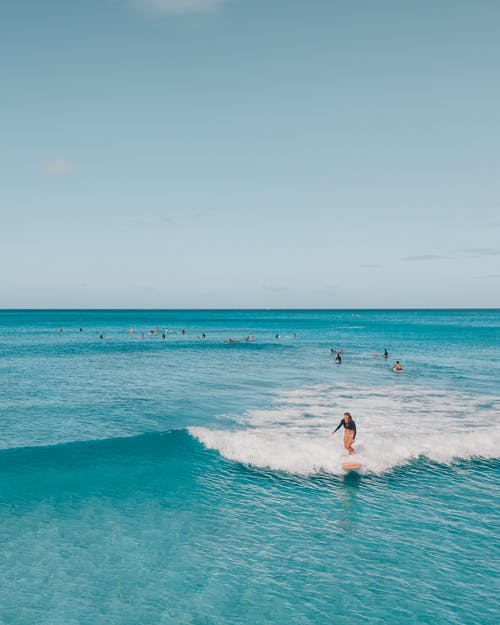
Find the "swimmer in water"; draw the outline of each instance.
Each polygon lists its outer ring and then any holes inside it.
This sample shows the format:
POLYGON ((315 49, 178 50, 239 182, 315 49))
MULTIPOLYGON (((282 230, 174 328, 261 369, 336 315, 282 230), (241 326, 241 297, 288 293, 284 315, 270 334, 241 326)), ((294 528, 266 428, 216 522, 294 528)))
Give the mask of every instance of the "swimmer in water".
POLYGON ((352 445, 356 437, 356 425, 349 412, 345 412, 343 418, 340 422, 336 429, 331 433, 332 435, 336 432, 343 426, 345 431, 344 432, 344 447, 348 452, 350 456, 356 453, 352 445))
POLYGON ((388 358, 389 355, 387 350, 388 349, 384 348, 384 352, 383 356, 384 358, 388 358))
POLYGON ((342 362, 342 359, 339 351, 338 353, 337 351, 336 355, 335 362, 339 364, 342 362))
POLYGON ((399 361, 396 361, 395 365, 394 365, 392 370, 395 372, 404 370, 403 369, 402 366, 399 361))

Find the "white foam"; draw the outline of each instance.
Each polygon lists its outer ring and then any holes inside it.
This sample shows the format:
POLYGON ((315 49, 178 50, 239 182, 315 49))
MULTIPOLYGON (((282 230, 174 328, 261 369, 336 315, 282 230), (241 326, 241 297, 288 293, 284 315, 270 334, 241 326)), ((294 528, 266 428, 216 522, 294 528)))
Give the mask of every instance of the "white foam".
POLYGON ((299 390, 287 391, 278 395, 269 409, 249 411, 237 419, 239 430, 213 430, 202 427, 189 428, 190 433, 208 448, 217 450, 228 459, 260 467, 300 474, 327 473, 342 473, 341 463, 347 457, 343 448, 343 431, 339 430, 334 436, 329 436, 342 417, 344 411, 349 410, 357 423, 358 433, 355 445, 357 453, 356 460, 362 463, 364 471, 379 473, 423 456, 438 462, 449 463, 455 460, 475 457, 496 458, 500 456, 500 427, 497 420, 500 410, 500 397, 479 397, 457 392, 443 392, 422 388, 381 387, 359 389, 349 385, 335 388, 322 385, 299 390))

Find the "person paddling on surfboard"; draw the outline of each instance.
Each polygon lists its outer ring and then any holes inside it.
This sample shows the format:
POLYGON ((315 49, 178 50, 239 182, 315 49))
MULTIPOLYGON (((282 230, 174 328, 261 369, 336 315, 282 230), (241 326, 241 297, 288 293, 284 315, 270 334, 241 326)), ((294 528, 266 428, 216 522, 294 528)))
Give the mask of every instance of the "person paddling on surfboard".
POLYGON ((344 417, 340 422, 336 429, 331 433, 332 435, 336 432, 343 426, 345 431, 344 432, 344 446, 347 451, 351 455, 356 453, 352 445, 355 439, 356 435, 356 425, 349 412, 345 412, 344 417))

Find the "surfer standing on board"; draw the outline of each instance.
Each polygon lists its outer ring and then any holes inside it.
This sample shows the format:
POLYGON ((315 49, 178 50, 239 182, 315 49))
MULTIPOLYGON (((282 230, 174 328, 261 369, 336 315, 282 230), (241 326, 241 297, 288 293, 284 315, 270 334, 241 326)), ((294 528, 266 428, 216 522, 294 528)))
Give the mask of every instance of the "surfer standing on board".
POLYGON ((355 439, 356 435, 356 425, 349 412, 345 412, 344 417, 340 422, 336 429, 331 433, 332 435, 336 432, 343 426, 345 430, 344 433, 344 446, 347 451, 351 455, 356 453, 352 445, 355 439))

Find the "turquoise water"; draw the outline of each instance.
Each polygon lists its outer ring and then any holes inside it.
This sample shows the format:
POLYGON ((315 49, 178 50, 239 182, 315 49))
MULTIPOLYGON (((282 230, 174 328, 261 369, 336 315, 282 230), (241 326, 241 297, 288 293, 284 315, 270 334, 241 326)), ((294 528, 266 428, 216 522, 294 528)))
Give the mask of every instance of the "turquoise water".
POLYGON ((0 624, 235 624, 240 623, 299 624, 492 624, 498 622, 499 571, 500 311, 0 311, 0 371, 3 383, 0 398, 0 624), (347 409, 358 423, 356 447, 364 468, 358 473, 342 471, 342 434, 329 435, 347 409), (329 349, 344 349, 342 365, 336 365, 329 349), (397 358, 405 371, 395 375, 390 369, 397 358), (379 357, 385 346, 389 351, 389 360, 379 357))

